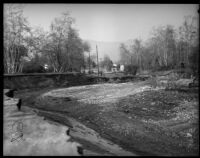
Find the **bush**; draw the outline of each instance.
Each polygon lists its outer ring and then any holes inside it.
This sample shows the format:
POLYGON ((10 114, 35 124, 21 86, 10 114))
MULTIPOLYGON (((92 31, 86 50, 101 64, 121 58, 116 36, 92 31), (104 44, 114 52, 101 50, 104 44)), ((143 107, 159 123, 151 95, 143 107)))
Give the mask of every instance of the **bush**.
POLYGON ((125 73, 125 74, 129 74, 136 75, 138 68, 138 66, 132 65, 125 65, 125 71, 124 69, 125 73))
POLYGON ((35 63, 26 63, 23 67, 22 72, 25 73, 42 73, 46 72, 44 68, 43 66, 42 68, 42 66, 35 63))

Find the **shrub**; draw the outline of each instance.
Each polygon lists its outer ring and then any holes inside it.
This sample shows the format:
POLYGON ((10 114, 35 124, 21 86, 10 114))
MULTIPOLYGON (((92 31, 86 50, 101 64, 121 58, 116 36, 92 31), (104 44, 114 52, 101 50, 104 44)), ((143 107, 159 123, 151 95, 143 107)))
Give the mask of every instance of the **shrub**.
POLYGON ((129 74, 136 75, 138 68, 138 66, 134 65, 125 65, 125 71, 124 69, 125 73, 125 74, 129 74))
POLYGON ((35 63, 26 63, 23 67, 22 72, 25 73, 44 73, 45 71, 44 67, 42 67, 42 66, 35 63))

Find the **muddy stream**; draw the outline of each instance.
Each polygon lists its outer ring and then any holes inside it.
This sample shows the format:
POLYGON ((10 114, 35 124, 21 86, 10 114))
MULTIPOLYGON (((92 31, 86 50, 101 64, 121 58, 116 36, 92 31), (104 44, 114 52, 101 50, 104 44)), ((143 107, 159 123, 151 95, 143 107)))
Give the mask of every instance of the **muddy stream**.
POLYGON ((40 110, 34 108, 34 111, 39 115, 43 116, 45 120, 50 121, 56 121, 56 122, 60 119, 58 118, 62 118, 62 122, 64 122, 64 124, 70 128, 70 135, 72 138, 73 139, 83 145, 84 150, 84 154, 85 156, 90 155, 96 155, 125 156, 135 156, 137 155, 133 153, 125 150, 123 149, 119 146, 110 141, 103 138, 96 132, 94 130, 87 127, 81 123, 74 119, 66 115, 55 112, 40 110))

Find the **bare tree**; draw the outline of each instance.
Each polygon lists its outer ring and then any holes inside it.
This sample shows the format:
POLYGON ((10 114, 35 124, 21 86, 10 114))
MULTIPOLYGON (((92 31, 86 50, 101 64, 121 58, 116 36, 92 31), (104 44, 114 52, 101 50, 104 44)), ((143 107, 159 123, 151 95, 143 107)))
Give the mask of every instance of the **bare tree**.
POLYGON ((108 71, 112 71, 111 70, 113 63, 109 56, 107 55, 105 55, 103 61, 101 61, 101 65, 104 69, 105 67, 108 71))
POLYGON ((120 59, 121 63, 126 65, 127 64, 132 64, 132 56, 129 49, 127 47, 124 43, 121 43, 120 48, 120 59))
POLYGON ((196 41, 198 41, 198 22, 197 17, 188 16, 187 15, 184 19, 183 25, 179 27, 180 45, 179 44, 181 50, 183 49, 185 53, 184 56, 184 62, 187 64, 189 64, 189 57, 191 50, 191 46, 195 44, 196 41))
POLYGON ((133 40, 133 44, 131 46, 132 50, 131 48, 132 52, 133 55, 134 53, 134 57, 136 58, 136 65, 140 68, 141 68, 142 62, 142 44, 141 43, 142 41, 138 39, 134 39, 136 40, 133 40))
POLYGON ((163 69, 163 68, 170 69, 174 68, 182 62, 186 63, 186 65, 194 67, 196 70, 196 66, 190 62, 193 61, 196 63, 195 57, 197 53, 198 47, 198 27, 197 18, 190 16, 186 16, 182 25, 177 31, 173 26, 169 25, 157 27, 152 30, 152 36, 147 40, 143 46, 140 40, 136 39, 132 40, 131 44, 129 44, 129 48, 126 44, 121 44, 120 49, 120 60, 122 64, 129 63, 138 65, 140 68, 144 68, 163 69))
POLYGON ((23 56, 27 56, 26 49, 27 45, 26 40, 25 41, 27 35, 28 36, 30 32, 30 28, 26 19, 23 15, 23 6, 21 5, 4 4, 4 71, 7 73, 12 73, 21 72, 23 65, 23 56))
POLYGON ((55 18, 51 25, 51 29, 49 34, 47 38, 47 42, 45 46, 44 45, 44 50, 46 53, 48 57, 50 65, 54 68, 54 72, 74 71, 73 70, 79 71, 84 64, 84 51, 88 51, 90 49, 89 48, 88 44, 83 42, 80 38, 77 32, 72 26, 75 20, 71 17, 70 17, 69 13, 63 13, 61 17, 55 18))

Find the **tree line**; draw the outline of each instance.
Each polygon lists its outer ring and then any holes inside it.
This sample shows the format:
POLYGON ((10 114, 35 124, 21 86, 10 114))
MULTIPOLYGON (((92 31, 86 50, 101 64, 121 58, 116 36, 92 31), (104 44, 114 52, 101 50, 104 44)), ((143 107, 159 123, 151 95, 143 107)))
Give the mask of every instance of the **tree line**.
MULTIPOLYGON (((93 55, 89 57, 86 52, 90 52, 90 47, 88 43, 83 41, 79 36, 78 31, 73 26, 75 20, 67 11, 54 19, 51 23, 49 31, 44 31, 44 29, 40 27, 32 27, 23 13, 23 5, 18 5, 6 4, 4 7, 4 43, 3 47, 4 55, 4 73, 11 73, 44 72, 44 62, 49 66, 48 72, 58 72, 81 71, 82 67, 84 69, 90 67, 92 68, 97 66, 95 62, 97 57, 93 55)), ((198 17, 186 16, 181 26, 177 29, 170 25, 157 27, 152 30, 150 39, 143 41, 137 38, 130 41, 129 44, 121 43, 120 48, 120 60, 118 63, 123 64, 131 70, 136 68, 140 70, 154 70, 173 69, 178 67, 181 63, 195 72, 198 70, 198 54, 199 50, 198 35, 198 17)), ((104 60, 100 62, 100 66, 105 67, 110 71, 113 63, 108 56, 104 56, 104 60)))
POLYGON ((182 63, 187 68, 191 68, 196 73, 198 69, 198 60, 199 46, 198 39, 199 41, 198 33, 199 35, 198 28, 198 21, 197 17, 186 16, 182 25, 177 29, 170 25, 164 26, 160 26, 156 28, 152 29, 151 36, 148 40, 144 41, 137 38, 128 43, 130 44, 121 43, 120 48, 120 63, 127 65, 131 65, 138 68, 140 70, 162 70, 173 69, 178 68, 182 63))
POLYGON ((23 13, 23 6, 19 5, 5 4, 4 7, 4 73, 12 73, 31 72, 38 71, 42 70, 44 63, 48 64, 51 72, 56 72, 79 71, 83 68, 86 67, 86 63, 84 59, 84 52, 90 51, 90 47, 88 43, 83 41, 79 36, 77 30, 73 28, 73 24, 75 23, 75 19, 71 17, 67 11, 60 16, 55 18, 51 23, 50 27, 50 31, 44 31, 44 29, 40 27, 32 27, 24 16, 23 13))

